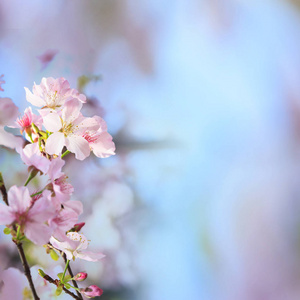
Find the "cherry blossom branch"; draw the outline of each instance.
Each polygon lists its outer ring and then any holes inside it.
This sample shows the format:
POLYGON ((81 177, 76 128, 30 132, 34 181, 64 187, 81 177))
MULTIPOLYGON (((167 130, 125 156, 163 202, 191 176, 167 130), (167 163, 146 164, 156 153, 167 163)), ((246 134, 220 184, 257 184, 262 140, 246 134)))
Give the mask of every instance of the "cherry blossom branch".
MULTIPOLYGON (((44 279, 53 284, 57 286, 58 286, 60 282, 59 280, 55 280, 48 275, 46 273, 44 276, 43 274, 43 279, 44 279)), ((81 298, 80 298, 74 294, 64 287, 63 286, 63 291, 75 299, 83 299, 81 298)))
MULTIPOLYGON (((26 276, 30 286, 33 296, 35 300, 39 300, 40 299, 37 294, 33 283, 30 270, 24 251, 23 247, 21 242, 13 240, 15 243, 17 247, 19 254, 23 267, 25 276, 26 276)), ((7 206, 9 206, 6 188, 4 182, 1 171, 0 174, 0 188, 3 199, 7 206)), ((16 226, 14 226, 14 230, 16 231, 16 226)))

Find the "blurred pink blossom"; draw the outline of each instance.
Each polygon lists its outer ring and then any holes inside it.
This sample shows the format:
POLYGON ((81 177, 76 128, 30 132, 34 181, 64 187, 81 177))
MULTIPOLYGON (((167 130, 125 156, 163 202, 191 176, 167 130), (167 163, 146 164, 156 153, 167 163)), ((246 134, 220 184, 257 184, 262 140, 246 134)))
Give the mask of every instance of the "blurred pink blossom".
POLYGON ((48 65, 54 58, 58 53, 60 51, 53 49, 48 49, 42 54, 36 57, 40 60, 41 64, 41 70, 45 69, 48 65))
POLYGON ((35 243, 42 245, 48 242, 52 232, 50 227, 44 223, 56 213, 48 197, 50 196, 49 191, 44 191, 42 197, 32 204, 32 200, 29 191, 26 187, 22 187, 12 186, 8 192, 8 198, 9 206, 0 203, 0 225, 8 225, 15 222, 21 226, 21 230, 24 230, 26 237, 35 243))
POLYGON ((6 131, 5 131, 4 127, 8 125, 11 125, 17 117, 19 112, 17 107, 10 98, 0 98, 0 145, 2 145, 10 148, 14 148, 22 146, 23 142, 23 140, 21 137, 17 137, 10 133, 6 131))
POLYGON ((1 79, 2 77, 3 79, 4 75, 3 73, 0 77, 0 86, 0 91, 4 91, 4 90, 1 86, 1 84, 4 84, 5 82, 5 81, 1 79))
POLYGON ((83 288, 81 289, 80 290, 81 293, 88 298, 93 298, 99 296, 101 296, 103 294, 103 290, 99 288, 99 287, 95 285, 92 285, 84 289, 83 288))

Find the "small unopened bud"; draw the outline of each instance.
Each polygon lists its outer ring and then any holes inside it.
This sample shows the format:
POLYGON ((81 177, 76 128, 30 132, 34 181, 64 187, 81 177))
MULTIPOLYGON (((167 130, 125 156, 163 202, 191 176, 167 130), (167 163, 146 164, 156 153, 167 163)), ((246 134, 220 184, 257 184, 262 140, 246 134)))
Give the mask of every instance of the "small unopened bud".
POLYGON ((44 270, 38 269, 38 272, 40 276, 44 278, 46 274, 42 271, 44 270))
POLYGON ((92 285, 86 288, 81 288, 80 290, 81 294, 82 294, 88 298, 93 298, 99 296, 101 296, 103 294, 103 290, 99 288, 99 287, 95 285, 92 285))
POLYGON ((76 281, 82 281, 86 279, 87 277, 87 273, 83 272, 80 272, 74 276, 73 279, 76 281))
POLYGON ((85 222, 83 222, 75 224, 73 228, 75 230, 73 231, 79 232, 85 224, 85 222))

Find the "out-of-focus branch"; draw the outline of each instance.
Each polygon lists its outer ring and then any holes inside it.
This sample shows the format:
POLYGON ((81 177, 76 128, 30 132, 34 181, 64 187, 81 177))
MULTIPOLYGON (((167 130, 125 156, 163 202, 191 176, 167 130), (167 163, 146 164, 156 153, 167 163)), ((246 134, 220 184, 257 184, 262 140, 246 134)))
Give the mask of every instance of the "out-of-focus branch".
POLYGON ((7 204, 5 205, 9 205, 8 202, 7 192, 6 189, 2 175, 1 171, 0 173, 0 190, 2 195, 3 201, 7 204))

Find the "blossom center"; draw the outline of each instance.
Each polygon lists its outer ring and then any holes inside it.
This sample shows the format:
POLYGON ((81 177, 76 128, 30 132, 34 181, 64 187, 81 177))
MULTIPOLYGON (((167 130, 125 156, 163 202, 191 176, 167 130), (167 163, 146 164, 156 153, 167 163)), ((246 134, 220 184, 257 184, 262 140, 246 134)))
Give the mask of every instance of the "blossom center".
POLYGON ((81 136, 84 138, 90 143, 95 143, 97 141, 98 137, 98 135, 96 134, 86 132, 81 136))
POLYGON ((32 120, 32 118, 27 114, 23 114, 25 115, 21 118, 19 118, 18 117, 17 122, 22 128, 26 128, 31 126, 32 120))

